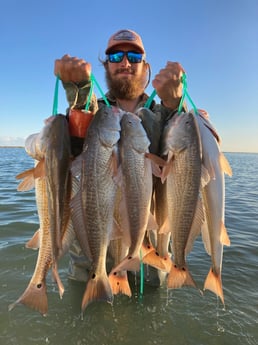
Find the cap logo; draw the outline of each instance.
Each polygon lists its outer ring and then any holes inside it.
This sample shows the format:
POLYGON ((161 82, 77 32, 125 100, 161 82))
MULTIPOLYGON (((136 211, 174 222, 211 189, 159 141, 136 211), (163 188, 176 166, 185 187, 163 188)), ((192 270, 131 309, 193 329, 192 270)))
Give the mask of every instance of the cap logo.
POLYGON ((126 30, 122 30, 118 32, 113 38, 113 39, 118 41, 120 40, 135 41, 137 39, 135 35, 131 32, 126 30))

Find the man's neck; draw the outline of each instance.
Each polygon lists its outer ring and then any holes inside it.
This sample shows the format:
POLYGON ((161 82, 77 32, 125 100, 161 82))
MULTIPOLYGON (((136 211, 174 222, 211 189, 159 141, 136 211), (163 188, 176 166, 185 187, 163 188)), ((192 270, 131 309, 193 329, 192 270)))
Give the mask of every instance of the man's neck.
POLYGON ((116 100, 117 104, 118 107, 125 111, 134 113, 137 108, 138 105, 140 101, 140 97, 137 98, 132 100, 118 99, 116 100))

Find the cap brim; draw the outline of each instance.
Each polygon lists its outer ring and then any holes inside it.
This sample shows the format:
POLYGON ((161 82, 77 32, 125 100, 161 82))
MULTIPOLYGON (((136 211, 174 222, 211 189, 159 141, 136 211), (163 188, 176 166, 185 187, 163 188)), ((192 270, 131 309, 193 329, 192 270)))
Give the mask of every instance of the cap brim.
POLYGON ((129 45, 133 47, 138 51, 143 54, 145 53, 141 46, 138 45, 131 42, 125 41, 121 41, 117 43, 110 46, 106 49, 105 54, 109 54, 112 50, 115 50, 117 46, 120 46, 124 44, 129 45))

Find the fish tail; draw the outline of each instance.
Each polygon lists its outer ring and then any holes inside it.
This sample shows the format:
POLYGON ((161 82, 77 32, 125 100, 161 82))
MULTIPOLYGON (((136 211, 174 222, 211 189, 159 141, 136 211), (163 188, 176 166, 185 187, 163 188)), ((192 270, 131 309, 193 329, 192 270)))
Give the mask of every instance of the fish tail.
POLYGON ((154 248, 153 250, 148 253, 148 254, 144 256, 142 260, 143 262, 144 263, 154 267, 163 271, 166 271, 167 269, 166 262, 158 253, 154 248))
POLYGON ((224 306, 224 297, 222 285, 221 274, 216 274, 212 268, 211 268, 206 278, 204 285, 204 290, 209 290, 216 294, 221 300, 224 306))
POLYGON ((109 280, 107 276, 108 275, 102 275, 98 276, 94 274, 93 274, 91 278, 88 282, 86 288, 82 301, 81 309, 82 313, 90 303, 96 301, 105 301, 112 304, 113 302, 113 295, 109 280))
POLYGON ((171 268, 168 276, 167 283, 167 287, 175 289, 176 288, 180 288, 184 286, 192 286, 196 288, 197 288, 196 284, 189 271, 187 267, 185 266, 181 268, 178 267, 172 262, 171 268))
POLYGON ((109 275, 109 280, 112 291, 114 295, 121 294, 127 295, 127 296, 131 297, 132 295, 132 294, 128 280, 126 271, 121 271, 120 274, 118 274, 114 273, 109 275))
POLYGON ((129 254, 112 270, 112 274, 115 273, 117 273, 124 270, 129 271, 139 271, 140 269, 140 259, 139 255, 135 256, 129 254))
POLYGON ((39 312, 44 316, 47 314, 48 308, 48 302, 46 290, 46 285, 45 281, 44 281, 40 283, 36 285, 37 284, 29 284, 27 288, 17 301, 9 305, 8 310, 11 311, 15 306, 19 304, 23 304, 28 307, 39 312))

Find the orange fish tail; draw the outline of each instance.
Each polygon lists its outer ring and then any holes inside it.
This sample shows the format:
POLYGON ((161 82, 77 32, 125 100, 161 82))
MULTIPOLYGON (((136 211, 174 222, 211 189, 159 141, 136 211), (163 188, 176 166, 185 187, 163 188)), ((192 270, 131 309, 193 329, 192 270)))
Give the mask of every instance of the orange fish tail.
POLYGON ((125 270, 128 271, 139 271, 140 269, 140 258, 139 256, 135 256, 127 255, 112 271, 112 273, 117 273, 125 270))
POLYGON ((39 312, 44 316, 47 314, 48 308, 48 302, 46 290, 46 285, 45 281, 35 285, 37 284, 30 284, 24 292, 17 301, 16 300, 13 304, 9 305, 8 310, 11 311, 16 305, 21 303, 30 308, 39 312))
POLYGON ((216 274, 213 270, 212 268, 211 268, 206 278, 204 285, 204 290, 206 290, 206 289, 211 291, 219 297, 224 305, 224 297, 222 285, 221 274, 216 274))
POLYGON ((128 280, 126 271, 122 271, 122 272, 115 274, 114 273, 109 275, 109 280, 112 291, 114 295, 121 294, 128 295, 126 296, 131 297, 132 295, 132 294, 128 280))
POLYGON ((166 271, 166 264, 165 260, 161 257, 159 255, 155 249, 154 249, 148 253, 148 254, 144 256, 142 260, 143 262, 144 263, 154 267, 163 271, 166 271))
POLYGON ((172 262, 170 256, 167 254, 166 256, 162 257, 162 261, 165 268, 165 270, 164 271, 168 273, 170 272, 172 266, 172 262))
POLYGON ((175 289, 176 288, 180 288, 184 286, 192 286, 196 288, 197 288, 196 284, 191 275, 187 267, 186 266, 182 268, 177 267, 173 262, 168 276, 167 283, 167 287, 175 289))
POLYGON ((111 287, 107 275, 99 276, 93 274, 91 279, 88 281, 84 295, 82 301, 81 309, 82 311, 83 312, 89 304, 95 301, 105 301, 112 304, 113 302, 113 295, 111 287))

